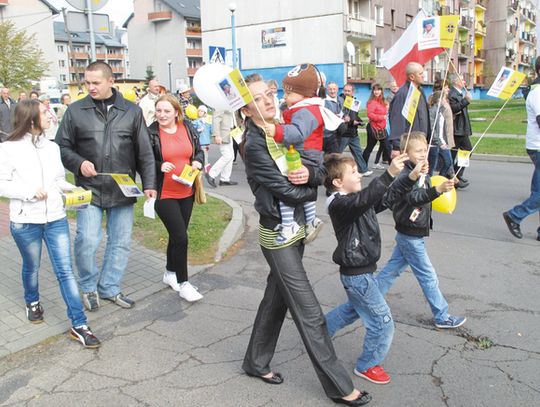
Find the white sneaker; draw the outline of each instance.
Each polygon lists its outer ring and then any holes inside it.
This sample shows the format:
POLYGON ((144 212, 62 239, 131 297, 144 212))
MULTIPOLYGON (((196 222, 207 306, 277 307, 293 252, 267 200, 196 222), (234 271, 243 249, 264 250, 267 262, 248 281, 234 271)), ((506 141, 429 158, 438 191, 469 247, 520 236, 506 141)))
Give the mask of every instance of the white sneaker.
POLYGON ((176 274, 175 272, 165 271, 163 277, 163 283, 170 286, 173 290, 179 292, 180 290, 180 285, 177 281, 176 274))
POLYGON ((377 163, 373 165, 372 168, 373 169, 378 169, 382 170, 385 169, 384 165, 380 164, 381 163, 377 163))
POLYGON ((291 223, 293 224, 287 225, 281 225, 283 224, 278 225, 277 230, 279 230, 279 235, 277 236, 275 241, 277 245, 284 245, 290 242, 298 233, 301 227, 295 222, 291 223))
POLYGON ((373 171, 369 171, 369 170, 363 173, 361 173, 362 176, 367 177, 373 174, 373 171))
POLYGON ((315 218, 314 220, 306 225, 306 236, 304 239, 304 244, 308 244, 312 242, 318 235, 323 225, 324 224, 322 220, 318 218, 315 218))
POLYGON ((199 300, 203 298, 203 295, 202 295, 187 281, 180 284, 179 295, 182 298, 189 302, 194 302, 199 300))

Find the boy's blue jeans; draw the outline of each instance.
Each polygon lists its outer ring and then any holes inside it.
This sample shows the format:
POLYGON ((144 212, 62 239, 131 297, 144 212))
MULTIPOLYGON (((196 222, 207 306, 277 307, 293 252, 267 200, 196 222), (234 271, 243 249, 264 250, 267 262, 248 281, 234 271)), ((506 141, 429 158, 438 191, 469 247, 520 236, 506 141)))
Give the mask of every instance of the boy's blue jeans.
POLYGON ((396 245, 390 259, 376 278, 380 292, 385 295, 396 279, 405 269, 409 264, 422 289, 425 297, 429 304, 433 314, 436 323, 441 323, 447 320, 449 316, 448 311, 448 304, 440 290, 437 276, 435 270, 432 265, 426 251, 424 238, 420 236, 410 236, 397 232, 396 239, 396 245))
POLYGON ((356 368, 359 372, 363 372, 372 367, 381 364, 390 349, 394 332, 394 324, 390 309, 379 289, 376 281, 371 272, 367 274, 355 275, 350 276, 341 274, 341 280, 349 300, 326 314, 326 318, 329 335, 333 336, 339 329, 351 324, 359 318, 362 318, 366 331, 364 340, 363 351, 356 363, 356 368))
POLYGON ((41 260, 42 242, 45 242, 55 275, 59 283, 62 296, 67 307, 67 314, 73 326, 78 326, 86 324, 86 319, 72 267, 70 245, 69 229, 67 219, 63 218, 55 221, 42 224, 16 223, 10 222, 11 233, 20 252, 23 260, 22 271, 22 278, 25 302, 28 304, 39 300, 39 293, 38 274, 41 260))

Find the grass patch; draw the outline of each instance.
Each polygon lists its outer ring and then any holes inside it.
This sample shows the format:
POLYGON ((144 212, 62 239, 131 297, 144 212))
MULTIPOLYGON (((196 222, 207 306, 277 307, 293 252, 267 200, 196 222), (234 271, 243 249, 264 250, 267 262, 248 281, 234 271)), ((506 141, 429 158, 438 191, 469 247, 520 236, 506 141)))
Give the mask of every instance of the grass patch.
MULTIPOLYGON (((509 107, 508 104, 501 112, 493 124, 489 129, 488 133, 497 134, 512 134, 525 135, 527 126, 526 120, 527 116, 525 106, 513 106, 509 107)), ((499 107, 495 110, 472 112, 468 113, 471 119, 471 126, 474 133, 483 133, 496 115, 498 110, 502 104, 499 104, 499 107), (473 118, 485 118, 485 121, 474 121, 473 118)))
MULTIPOLYGON (((474 152, 482 154, 508 155, 513 156, 527 156, 524 139, 508 138, 496 138, 484 137, 474 152)), ((471 137, 471 144, 474 146, 477 141, 478 141, 479 137, 471 137)))
MULTIPOLYGON (((189 237, 188 258, 189 264, 207 264, 213 262, 220 238, 232 216, 232 208, 222 201, 207 195, 207 203, 201 206, 195 203, 188 231, 189 237)), ((144 198, 139 198, 134 208, 134 216, 133 237, 137 242, 150 249, 165 252, 167 247, 168 237, 167 231, 160 219, 156 216, 155 220, 144 217, 143 212, 144 198)), ((74 183, 74 177, 72 173, 66 171, 66 178, 70 183, 74 183)), ((76 219, 76 211, 67 211, 69 219, 76 219)))

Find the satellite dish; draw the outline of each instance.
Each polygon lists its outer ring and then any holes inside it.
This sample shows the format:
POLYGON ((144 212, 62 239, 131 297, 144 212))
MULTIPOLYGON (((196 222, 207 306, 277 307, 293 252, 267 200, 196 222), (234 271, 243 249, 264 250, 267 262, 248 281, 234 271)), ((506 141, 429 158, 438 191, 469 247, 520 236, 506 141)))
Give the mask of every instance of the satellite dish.
POLYGON ((347 54, 348 52, 349 57, 354 57, 356 52, 354 44, 352 42, 348 41, 346 44, 347 54))

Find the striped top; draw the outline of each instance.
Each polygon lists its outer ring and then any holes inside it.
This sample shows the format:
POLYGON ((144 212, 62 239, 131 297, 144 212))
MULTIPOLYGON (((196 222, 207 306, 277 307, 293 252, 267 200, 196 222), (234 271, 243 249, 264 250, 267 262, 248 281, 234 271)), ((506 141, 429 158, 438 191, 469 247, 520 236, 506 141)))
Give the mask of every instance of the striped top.
POLYGON ((300 226, 299 232, 297 234, 291 241, 286 244, 280 245, 276 244, 276 239, 280 232, 273 230, 269 229, 259 224, 259 244, 266 249, 271 250, 281 249, 290 246, 298 241, 303 240, 306 236, 305 229, 304 225, 300 226))

